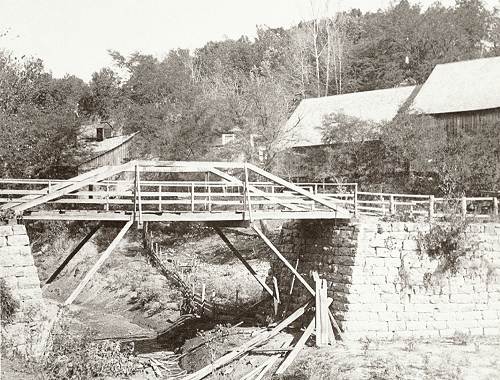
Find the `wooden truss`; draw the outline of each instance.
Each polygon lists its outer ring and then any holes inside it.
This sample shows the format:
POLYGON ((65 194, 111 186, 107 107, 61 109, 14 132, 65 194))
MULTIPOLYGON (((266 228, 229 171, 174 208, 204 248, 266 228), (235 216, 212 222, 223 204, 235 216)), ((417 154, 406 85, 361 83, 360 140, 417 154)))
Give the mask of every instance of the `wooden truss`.
POLYGON ((0 208, 13 211, 19 216, 27 220, 60 220, 133 221, 139 224, 149 221, 241 222, 265 219, 350 219, 351 213, 341 206, 342 202, 313 192, 265 171, 251 164, 220 162, 138 161, 132 161, 123 165, 102 167, 68 180, 0 179, 0 208))

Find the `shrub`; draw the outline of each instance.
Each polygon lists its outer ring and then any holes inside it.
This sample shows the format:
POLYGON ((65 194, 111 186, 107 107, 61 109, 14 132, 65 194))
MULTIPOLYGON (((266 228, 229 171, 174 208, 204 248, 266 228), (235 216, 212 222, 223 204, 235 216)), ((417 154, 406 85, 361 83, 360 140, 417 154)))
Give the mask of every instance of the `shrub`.
POLYGON ((432 259, 436 259, 441 260, 442 268, 443 272, 449 271, 454 275, 459 269, 462 258, 466 256, 467 252, 470 248, 465 237, 466 221, 456 218, 440 224, 433 225, 427 233, 420 233, 418 240, 421 250, 427 254, 432 259))
POLYGON ((13 297, 10 289, 3 278, 0 278, 0 296, 1 318, 2 322, 8 322, 6 323, 12 322, 13 315, 16 313, 19 308, 19 302, 15 299, 13 297))
POLYGON ((96 377, 104 377, 108 376, 117 377, 127 377, 133 374, 136 370, 138 366, 137 360, 130 351, 130 349, 122 350, 119 342, 111 341, 93 341, 91 335, 91 331, 87 330, 82 333, 71 332, 69 324, 64 319, 52 330, 52 343, 50 348, 46 353, 42 366, 43 371, 47 374, 49 379, 86 379, 96 377))

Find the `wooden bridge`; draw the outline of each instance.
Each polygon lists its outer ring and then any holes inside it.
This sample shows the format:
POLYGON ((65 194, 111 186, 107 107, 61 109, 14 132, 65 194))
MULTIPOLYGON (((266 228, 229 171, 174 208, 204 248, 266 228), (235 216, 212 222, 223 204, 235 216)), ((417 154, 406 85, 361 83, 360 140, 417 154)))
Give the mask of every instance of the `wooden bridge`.
POLYGON ((132 161, 123 165, 102 167, 68 180, 10 179, 0 179, 0 210, 9 210, 26 220, 83 220, 153 222, 157 221, 224 222, 250 221, 264 219, 349 219, 352 214, 334 199, 327 199, 310 191, 250 164, 219 162, 190 162, 132 161))

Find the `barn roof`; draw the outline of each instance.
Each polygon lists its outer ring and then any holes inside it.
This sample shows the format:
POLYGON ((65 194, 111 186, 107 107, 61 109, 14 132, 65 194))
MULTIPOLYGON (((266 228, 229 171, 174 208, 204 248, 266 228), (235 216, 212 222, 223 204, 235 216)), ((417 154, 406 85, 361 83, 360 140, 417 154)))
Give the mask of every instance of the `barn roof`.
POLYGON ((428 78, 415 98, 411 108, 413 112, 433 114, 482 110, 500 107, 500 57, 492 57, 437 65, 428 78))
POLYGON ((334 113, 341 113, 364 120, 379 123, 385 121, 389 121, 393 119, 402 105, 410 96, 415 87, 413 86, 402 87, 369 91, 353 93, 317 98, 311 98, 302 100, 287 122, 285 128, 289 137, 286 145, 298 147, 305 146, 322 145, 322 123, 324 116, 334 113))

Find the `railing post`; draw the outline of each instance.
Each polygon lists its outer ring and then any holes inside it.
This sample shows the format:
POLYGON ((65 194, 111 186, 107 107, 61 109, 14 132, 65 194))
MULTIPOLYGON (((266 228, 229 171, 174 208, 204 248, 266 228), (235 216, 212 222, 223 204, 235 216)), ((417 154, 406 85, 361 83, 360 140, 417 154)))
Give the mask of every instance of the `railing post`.
POLYGON ((353 196, 354 206, 354 216, 357 217, 358 217, 358 212, 359 214, 358 207, 358 185, 356 182, 354 185, 354 192, 353 196))
POLYGON ((499 208, 498 199, 497 197, 493 197, 493 214, 494 216, 498 216, 499 212, 499 208))
POLYGON ((467 213, 467 200, 464 194, 461 199, 461 209, 462 217, 465 218, 467 213))
POLYGON ((211 198, 211 192, 210 177, 210 173, 207 173, 208 187, 208 211, 210 212, 212 211, 211 198))
POLYGON ((162 212, 162 189, 163 189, 162 185, 159 185, 159 198, 158 211, 162 212))
POLYGON ((429 198, 429 205, 428 216, 430 220, 432 220, 434 216, 435 201, 434 196, 435 195, 430 195, 429 198))
POLYGON ((253 222, 250 194, 248 187, 249 179, 248 170, 246 162, 244 163, 245 179, 245 196, 248 215, 250 222, 253 222))
POLYGON ((105 211, 109 211, 109 185, 106 185, 106 200, 105 211))
POLYGON ((394 199, 394 195, 391 194, 389 197, 389 209, 390 215, 395 215, 396 211, 394 199))
POLYGON ((195 208, 195 202, 194 204, 195 196, 195 188, 194 183, 191 183, 191 212, 194 212, 195 208))

